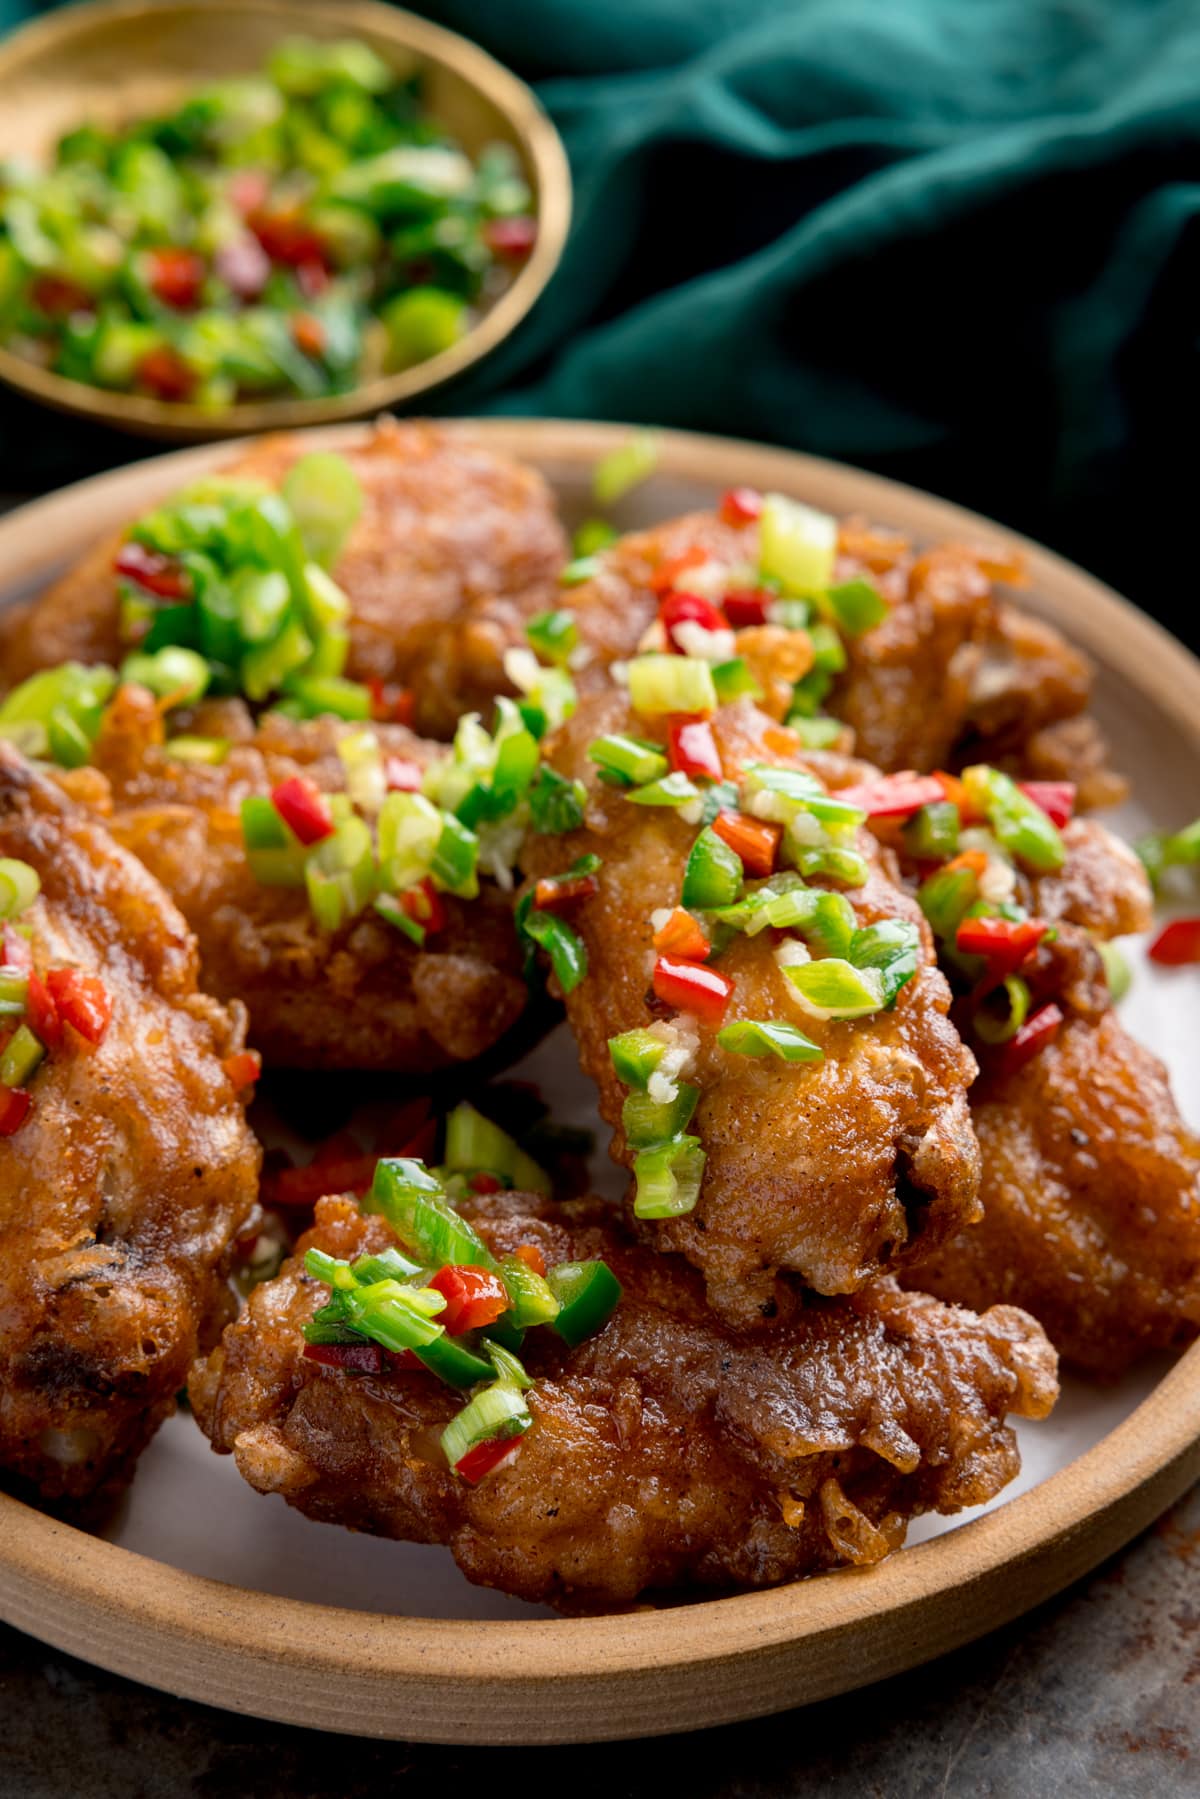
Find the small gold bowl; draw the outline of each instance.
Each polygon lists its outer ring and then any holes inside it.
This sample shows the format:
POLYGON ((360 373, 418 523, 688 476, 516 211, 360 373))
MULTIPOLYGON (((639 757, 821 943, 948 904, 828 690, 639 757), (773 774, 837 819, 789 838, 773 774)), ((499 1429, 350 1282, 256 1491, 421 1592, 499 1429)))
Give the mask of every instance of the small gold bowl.
POLYGON ((92 0, 30 23, 0 45, 0 155, 49 160, 60 135, 87 119, 113 124, 170 106, 186 88, 258 69, 282 36, 300 34, 323 40, 352 37, 363 40, 400 71, 421 70, 428 109, 473 156, 489 141, 512 145, 535 197, 538 239, 526 263, 469 332, 451 348, 402 372, 372 378, 347 393, 308 400, 292 398, 237 402, 217 413, 199 407, 110 391, 46 371, 0 346, 0 380, 49 406, 137 434, 173 441, 195 441, 317 425, 411 405, 491 352, 529 312, 559 263, 572 211, 570 173, 561 140, 530 89, 475 45, 410 14, 372 0, 92 0))

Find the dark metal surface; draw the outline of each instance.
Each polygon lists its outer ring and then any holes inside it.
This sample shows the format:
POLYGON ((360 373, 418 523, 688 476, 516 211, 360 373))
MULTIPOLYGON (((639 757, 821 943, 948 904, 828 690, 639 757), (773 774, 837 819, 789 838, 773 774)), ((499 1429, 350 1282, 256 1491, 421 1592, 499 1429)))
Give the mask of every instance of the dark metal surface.
POLYGON ((686 1795, 688 1799, 776 1799, 808 1791, 829 1799, 911 1799, 930 1794, 1022 1799, 1099 1794, 1131 1799, 1171 1799, 1200 1792, 1200 1493, 1198 1488, 1153 1530, 1084 1584, 1012 1627, 946 1660, 877 1687, 814 1708, 702 1735, 574 1749, 473 1751, 376 1743, 279 1727, 164 1697, 45 1649, 12 1631, 0 1632, 0 1794, 18 1799, 167 1799, 188 1793, 206 1799, 327 1799, 379 1799, 402 1789, 449 1793, 568 1788, 572 1799, 617 1799, 627 1794, 686 1795))

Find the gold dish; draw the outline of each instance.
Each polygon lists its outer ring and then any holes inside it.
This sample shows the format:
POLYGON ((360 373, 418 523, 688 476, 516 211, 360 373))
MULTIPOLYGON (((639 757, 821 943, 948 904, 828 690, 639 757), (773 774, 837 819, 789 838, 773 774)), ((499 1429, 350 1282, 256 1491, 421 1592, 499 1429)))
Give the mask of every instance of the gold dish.
POLYGON ((457 345, 414 367, 367 381, 348 393, 308 400, 291 398, 238 402, 221 412, 102 389, 44 370, 0 346, 0 380, 51 407, 137 434, 180 443, 315 425, 412 405, 492 351, 530 311, 560 260, 572 209, 570 175, 561 141, 530 89, 476 46, 426 21, 372 0, 93 0, 29 24, 0 45, 0 157, 48 158, 60 134, 90 117, 110 124, 167 106, 189 85, 255 69, 284 35, 301 33, 318 39, 359 37, 398 69, 422 69, 429 108, 473 155, 487 142, 502 141, 515 148, 535 197, 539 233, 534 251, 509 286, 457 345))

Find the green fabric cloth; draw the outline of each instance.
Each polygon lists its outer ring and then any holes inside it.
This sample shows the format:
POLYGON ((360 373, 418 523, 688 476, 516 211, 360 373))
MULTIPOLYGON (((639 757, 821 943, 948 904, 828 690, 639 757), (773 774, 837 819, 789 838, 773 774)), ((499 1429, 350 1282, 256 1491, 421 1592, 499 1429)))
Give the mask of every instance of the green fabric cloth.
MULTIPOLYGON (((1190 516, 1197 377, 1197 212, 1200 207, 1200 9, 1188 0, 603 0, 428 0, 414 8, 472 37, 534 82, 568 144, 576 185, 575 223, 562 267, 532 319, 494 358, 440 400, 441 411, 497 411, 643 420, 770 440, 870 467, 964 501, 1052 542, 1162 611, 1182 586, 1169 536, 1153 516, 1190 516)), ((0 400, 0 481, 43 484, 131 454, 131 447, 40 417, 0 400)), ((0 0, 0 25, 28 8, 0 0)))

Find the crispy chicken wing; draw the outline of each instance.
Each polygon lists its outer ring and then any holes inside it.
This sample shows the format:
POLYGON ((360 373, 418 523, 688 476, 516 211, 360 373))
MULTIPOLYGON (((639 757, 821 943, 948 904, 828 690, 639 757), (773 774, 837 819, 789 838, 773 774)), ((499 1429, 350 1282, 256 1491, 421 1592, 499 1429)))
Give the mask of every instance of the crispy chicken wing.
POLYGON ((51 1499, 79 1499, 119 1483, 174 1402, 194 1355, 212 1344, 232 1310, 224 1277, 234 1237, 254 1207, 260 1154, 224 1061, 242 1046, 243 1016, 198 992, 195 943, 169 898, 136 860, 115 845, 92 815, 67 800, 56 783, 0 744, 0 854, 31 864, 43 887, 29 914, 34 971, 69 968, 101 979, 112 1003, 112 1020, 100 1042, 91 1046, 68 1025, 30 1081, 33 1107, 0 1151, 0 1464, 51 1499))
POLYGON ((911 1282, 961 1305, 1021 1304, 1038 1317, 1065 1360, 1089 1373, 1113 1378, 1147 1351, 1170 1346, 1200 1331, 1200 1138, 1180 1119, 1161 1062, 1131 1038, 1111 1010, 1094 1019, 1070 1016, 1056 1039, 1020 1070, 1003 1078, 985 1074, 972 1096, 972 1113, 983 1157, 984 1218, 905 1272, 911 1282))
MULTIPOLYGON (((382 422, 360 443, 342 451, 357 476, 364 495, 364 510, 333 572, 351 602, 349 675, 358 679, 378 677, 414 688, 417 727, 428 734, 450 736, 461 712, 486 705, 497 691, 509 691, 502 669, 503 650, 521 637, 525 617, 556 603, 556 579, 568 551, 549 488, 536 472, 484 450, 459 431, 431 424, 382 422)), ((70 660, 117 663, 125 652, 118 631, 118 595, 112 567, 121 535, 106 539, 36 601, 0 616, 0 683, 11 687, 36 670, 70 660)), ((258 442, 221 472, 278 482, 307 446, 283 435, 258 442)))
MULTIPOLYGON (((1054 1356, 1040 1330, 1019 1311, 1002 1306, 979 1318, 879 1282, 848 1300, 812 1301, 767 1332, 744 1337, 706 1311, 700 1281, 683 1262, 636 1248, 616 1235, 596 1201, 559 1206, 516 1194, 468 1201, 463 1209, 499 1253, 535 1243, 549 1264, 601 1255, 618 1273, 625 1295, 603 1330, 571 1351, 544 1329, 528 1333, 522 1354, 535 1385, 528 1397, 534 1421, 512 1459, 472 1488, 447 1471, 437 1437, 462 1400, 426 1372, 357 1376, 304 1359, 301 1326, 326 1295, 296 1261, 253 1295, 248 1309, 190 1384, 195 1413, 217 1451, 233 1454, 244 1477, 261 1492, 278 1492, 311 1517, 398 1539, 447 1543, 467 1578, 528 1598, 583 1610, 627 1604, 643 1591, 694 1583, 714 1587, 761 1587, 845 1563, 872 1564, 902 1543, 908 1519, 925 1510, 951 1512, 993 1496, 1016 1472, 1019 1457, 1005 1414, 1044 1417, 1056 1395, 1054 1356)), ((303 1241, 345 1258, 392 1241, 382 1219, 363 1219, 347 1200, 321 1200, 314 1231, 303 1241)))
MULTIPOLYGON (((244 857, 239 802, 302 770, 327 792, 344 789, 346 775, 335 745, 347 727, 330 717, 303 723, 269 712, 255 727, 240 702, 215 703, 202 709, 196 728, 235 740, 220 767, 180 761, 164 754, 161 712, 145 690, 126 685, 108 709, 91 770, 80 771, 84 784, 105 776, 111 801, 110 829, 162 881, 198 936, 204 984, 221 999, 242 999, 250 1012, 250 1038, 271 1065, 426 1072, 477 1057, 496 1044, 523 1013, 527 995, 511 915, 511 900, 488 881, 475 901, 445 896, 446 927, 419 949, 369 910, 332 935, 319 929, 303 890, 260 886, 244 857)), ((439 751, 400 726, 379 726, 376 730, 386 750, 423 765, 439 751)))
MULTIPOLYGON (((704 1271, 712 1302, 723 1315, 744 1322, 773 1308, 779 1269, 792 1270, 821 1293, 849 1292, 977 1215, 978 1156, 964 1097, 976 1066, 947 1017, 949 994, 919 910, 893 879, 892 859, 861 832, 871 871, 867 885, 849 895, 860 925, 897 916, 920 925, 919 971, 901 990, 894 1009, 856 1020, 819 1022, 798 1010, 774 954, 775 932, 735 937, 717 963, 737 985, 724 1020, 785 1018, 824 1048, 824 1062, 800 1065, 729 1054, 717 1045, 715 1027, 699 1022, 692 1064, 682 1077, 702 1090, 693 1124, 708 1159, 696 1210, 650 1228, 660 1246, 680 1251, 704 1271)), ((533 874, 548 876, 588 851, 603 858, 598 892, 571 916, 589 951, 589 975, 566 999, 583 1066, 598 1086, 601 1113, 614 1129, 613 1157, 631 1167, 635 1156, 621 1128, 623 1090, 607 1050, 611 1036, 654 1023, 652 911, 678 904, 684 867, 697 830, 668 809, 637 806, 599 780, 586 752, 593 737, 621 729, 643 737, 651 727, 633 716, 623 695, 588 699, 549 745, 549 759, 559 772, 588 784, 587 827, 563 839, 531 839, 525 861, 533 874)), ((721 711, 714 722, 726 771, 756 759, 807 767, 793 737, 744 702, 721 711)))

